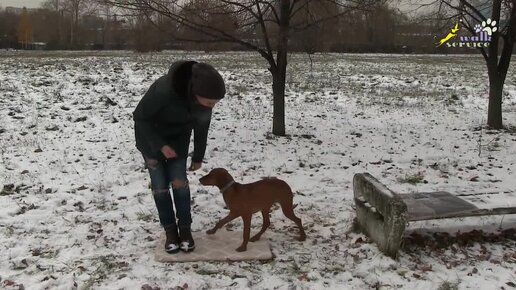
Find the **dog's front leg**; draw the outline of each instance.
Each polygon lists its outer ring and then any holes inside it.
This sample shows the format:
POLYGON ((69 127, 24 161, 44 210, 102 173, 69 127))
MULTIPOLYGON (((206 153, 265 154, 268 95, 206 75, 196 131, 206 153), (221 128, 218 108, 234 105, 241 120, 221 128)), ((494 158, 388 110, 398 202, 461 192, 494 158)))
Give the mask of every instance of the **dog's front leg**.
POLYGON ((212 229, 206 231, 207 234, 212 235, 210 234, 215 234, 215 232, 229 222, 238 217, 238 215, 234 213, 230 212, 229 214, 218 222, 216 224, 212 229))
POLYGON ((249 242, 250 234, 250 230, 252 214, 246 214, 246 215, 242 215, 243 223, 244 224, 243 239, 242 245, 236 249, 237 252, 241 252, 246 251, 248 240, 249 242))

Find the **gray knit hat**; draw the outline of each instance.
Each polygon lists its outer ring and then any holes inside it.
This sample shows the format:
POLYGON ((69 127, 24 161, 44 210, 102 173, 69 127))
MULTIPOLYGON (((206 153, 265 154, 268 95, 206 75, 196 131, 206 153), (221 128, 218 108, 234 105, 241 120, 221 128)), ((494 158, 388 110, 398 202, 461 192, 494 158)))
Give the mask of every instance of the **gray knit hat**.
POLYGON ((205 63, 195 63, 192 67, 191 90, 192 94, 202 97, 212 99, 220 99, 224 98, 226 92, 225 87, 224 81, 222 77, 217 70, 210 65, 205 63))

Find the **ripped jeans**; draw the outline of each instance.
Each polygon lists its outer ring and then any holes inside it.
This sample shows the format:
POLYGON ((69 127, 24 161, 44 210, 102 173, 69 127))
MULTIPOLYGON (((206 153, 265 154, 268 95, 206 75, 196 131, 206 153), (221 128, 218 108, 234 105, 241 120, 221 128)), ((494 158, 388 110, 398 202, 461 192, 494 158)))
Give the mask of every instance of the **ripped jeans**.
POLYGON ((145 163, 150 175, 154 200, 157 208, 161 225, 165 228, 176 228, 176 218, 177 216, 177 225, 180 227, 190 226, 192 222, 191 214, 190 193, 186 171, 186 159, 176 159, 160 160, 148 158, 144 156, 145 163), (170 193, 170 186, 172 187, 173 197, 173 202, 170 193), (174 210, 173 205, 175 205, 176 213, 176 217, 174 215, 174 210))

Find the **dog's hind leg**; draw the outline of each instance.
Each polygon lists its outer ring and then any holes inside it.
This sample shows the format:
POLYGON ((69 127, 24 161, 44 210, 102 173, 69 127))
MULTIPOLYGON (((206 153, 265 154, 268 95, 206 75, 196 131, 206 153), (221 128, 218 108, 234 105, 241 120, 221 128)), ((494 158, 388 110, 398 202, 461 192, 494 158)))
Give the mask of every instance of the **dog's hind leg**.
POLYGON ((269 214, 270 212, 270 208, 260 211, 262 212, 263 220, 263 222, 261 230, 249 240, 252 242, 254 242, 259 240, 261 236, 266 230, 270 225, 270 218, 269 214))
POLYGON ((241 252, 246 251, 247 247, 247 244, 249 240, 250 234, 250 230, 252 214, 246 214, 242 216, 244 226, 243 237, 243 241, 241 245, 241 246, 236 249, 237 252, 241 252))
POLYGON ((293 210, 293 207, 292 200, 289 201, 285 201, 280 203, 283 212, 285 216, 295 222, 299 229, 300 233, 300 235, 298 239, 299 241, 303 241, 306 239, 306 235, 304 230, 303 227, 301 219, 296 216, 293 210))

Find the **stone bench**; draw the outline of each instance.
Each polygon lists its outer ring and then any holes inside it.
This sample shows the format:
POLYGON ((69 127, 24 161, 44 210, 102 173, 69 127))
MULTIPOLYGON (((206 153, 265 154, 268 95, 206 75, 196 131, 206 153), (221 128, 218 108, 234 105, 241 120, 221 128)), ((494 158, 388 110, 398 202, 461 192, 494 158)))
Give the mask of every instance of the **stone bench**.
POLYGON ((373 240, 381 251, 393 258, 397 258, 399 249, 401 245, 404 231, 409 222, 438 219, 493 215, 516 214, 516 191, 504 191, 485 193, 461 193, 453 194, 445 191, 418 193, 398 194, 392 191, 367 172, 354 175, 353 183, 354 197, 358 224, 363 232, 373 240))

